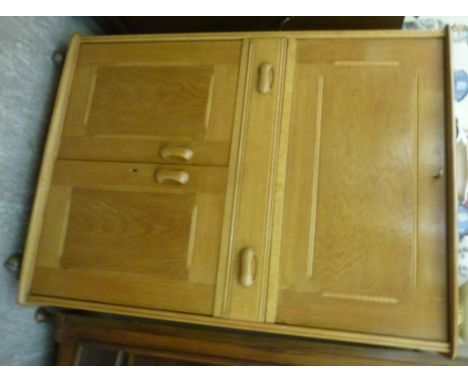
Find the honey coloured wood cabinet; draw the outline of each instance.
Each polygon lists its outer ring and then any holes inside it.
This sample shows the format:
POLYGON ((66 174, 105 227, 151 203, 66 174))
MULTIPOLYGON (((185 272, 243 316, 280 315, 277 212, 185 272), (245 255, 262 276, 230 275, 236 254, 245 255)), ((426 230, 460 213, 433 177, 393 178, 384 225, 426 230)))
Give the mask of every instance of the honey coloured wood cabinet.
POLYGON ((383 31, 379 32, 283 32, 218 34, 73 37, 63 71, 39 179, 25 251, 19 294, 21 304, 51 305, 207 325, 343 341, 456 353, 456 234, 452 147, 454 140, 450 72, 450 31, 442 32, 383 31))

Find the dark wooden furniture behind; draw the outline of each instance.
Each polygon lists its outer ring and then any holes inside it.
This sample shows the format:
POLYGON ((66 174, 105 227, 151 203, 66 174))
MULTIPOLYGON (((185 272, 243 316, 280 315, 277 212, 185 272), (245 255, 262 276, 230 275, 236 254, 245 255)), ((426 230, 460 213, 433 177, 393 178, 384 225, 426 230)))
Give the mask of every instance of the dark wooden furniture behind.
POLYGON ((401 29, 405 16, 246 16, 118 16, 97 17, 99 23, 111 34, 178 33, 213 32, 244 31, 266 31, 289 30, 353 30, 386 29, 401 29))
POLYGON ((282 336, 198 327, 188 325, 140 320, 110 316, 105 318, 76 314, 67 314, 61 313, 55 316, 55 337, 59 345, 57 365, 230 365, 468 365, 468 359, 457 359, 452 361, 441 354, 416 351, 343 344, 282 336))

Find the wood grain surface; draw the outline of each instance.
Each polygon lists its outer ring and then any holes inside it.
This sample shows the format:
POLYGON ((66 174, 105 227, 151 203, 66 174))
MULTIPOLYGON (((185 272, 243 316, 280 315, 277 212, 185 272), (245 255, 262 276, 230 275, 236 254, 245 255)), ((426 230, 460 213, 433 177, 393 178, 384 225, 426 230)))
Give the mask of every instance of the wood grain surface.
POLYGON ((444 92, 443 45, 441 40, 426 40, 422 43, 409 39, 402 42, 390 40, 377 43, 371 40, 353 40, 329 42, 301 40, 297 48, 285 200, 285 215, 281 261, 281 271, 276 322, 286 324, 447 341, 447 255, 446 250, 445 179, 434 179, 434 175, 445 165, 444 142, 444 92))
POLYGON ((453 236, 453 186, 452 165, 450 87, 446 88, 445 33, 436 32, 384 31, 348 32, 301 32, 75 37, 66 64, 52 121, 27 243, 19 297, 21 303, 46 304, 247 330, 456 353, 455 266, 453 236), (242 285, 240 253, 253 253, 248 269, 252 280, 242 285), (167 150, 191 155, 163 155, 167 150))

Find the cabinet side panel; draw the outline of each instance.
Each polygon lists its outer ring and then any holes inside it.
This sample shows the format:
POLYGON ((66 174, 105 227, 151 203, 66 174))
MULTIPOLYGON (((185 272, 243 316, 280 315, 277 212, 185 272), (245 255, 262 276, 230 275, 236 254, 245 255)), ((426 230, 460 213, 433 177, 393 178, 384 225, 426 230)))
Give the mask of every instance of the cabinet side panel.
POLYGON ((22 265, 18 296, 18 303, 25 304, 28 300, 36 257, 36 253, 42 228, 43 215, 46 205, 48 193, 51 181, 54 163, 57 156, 62 129, 69 97, 70 91, 80 47, 80 36, 76 33, 71 40, 58 89, 57 96, 51 120, 40 171, 35 196, 26 242, 22 265))

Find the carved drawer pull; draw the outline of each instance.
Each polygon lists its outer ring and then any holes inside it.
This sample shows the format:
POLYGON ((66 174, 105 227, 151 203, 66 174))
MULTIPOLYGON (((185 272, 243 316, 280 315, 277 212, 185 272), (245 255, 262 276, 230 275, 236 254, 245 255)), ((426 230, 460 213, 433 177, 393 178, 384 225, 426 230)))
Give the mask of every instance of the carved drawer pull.
POLYGON ((247 247, 241 250, 240 257, 240 269, 239 280, 240 284, 244 287, 248 287, 252 286, 254 282, 256 263, 255 255, 252 248, 247 247))
POLYGON ((174 147, 166 146, 161 149, 160 154, 162 158, 167 160, 175 158, 176 159, 181 159, 185 161, 189 161, 193 156, 193 151, 191 148, 185 147, 174 147))
POLYGON ((444 173, 444 169, 443 167, 439 169, 438 174, 437 172, 434 176, 433 174, 433 179, 439 179, 443 177, 444 173))
POLYGON ((186 184, 189 180, 189 174, 185 171, 165 169, 161 169, 156 172, 156 178, 157 182, 161 184, 166 183, 176 183, 182 185, 186 184))
POLYGON ((263 63, 260 67, 259 79, 258 84, 258 91, 262 94, 266 94, 270 92, 272 88, 274 79, 274 69, 272 64, 270 63, 263 63))

